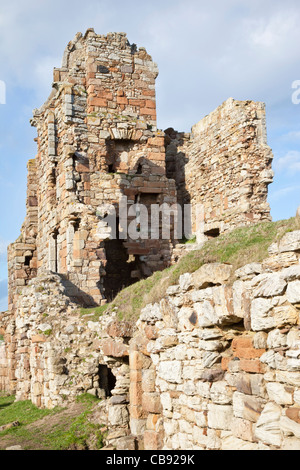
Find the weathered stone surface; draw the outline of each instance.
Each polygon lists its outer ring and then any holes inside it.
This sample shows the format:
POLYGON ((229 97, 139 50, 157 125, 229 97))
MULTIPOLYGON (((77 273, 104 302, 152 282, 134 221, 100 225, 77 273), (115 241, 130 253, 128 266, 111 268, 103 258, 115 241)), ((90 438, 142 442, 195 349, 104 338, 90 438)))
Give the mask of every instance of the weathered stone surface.
POLYGON ((300 408, 296 407, 292 407, 287 409, 286 410, 286 416, 290 419, 300 424, 300 408))
POLYGON ((280 405, 289 405, 293 404, 293 390, 283 384, 269 382, 266 386, 270 401, 274 401, 276 403, 280 405))
POLYGON ((260 439, 263 443, 280 447, 282 441, 281 424, 280 426, 281 414, 281 407, 270 402, 266 404, 256 424, 255 430, 255 434, 256 438, 260 439))
POLYGON ((101 345, 104 356, 121 357, 128 356, 129 354, 128 346, 122 343, 114 341, 111 339, 107 339, 102 342, 101 345))
POLYGON ((162 314, 160 310, 159 304, 155 304, 153 305, 149 305, 143 309, 142 309, 140 318, 142 321, 153 322, 158 321, 163 319, 162 314))
POLYGON ((286 295, 289 302, 293 304, 300 304, 300 280, 295 280, 297 281, 290 282, 288 285, 286 295))
POLYGON ((262 410, 265 403, 265 400, 256 397, 252 397, 238 392, 233 393, 233 411, 235 417, 248 420, 252 422, 256 422, 260 416, 262 410))
MULTIPOLYGON (((233 274, 231 265, 215 263, 205 265, 193 274, 185 273, 180 277, 178 285, 169 287, 162 302, 144 307, 136 324, 115 321, 121 310, 94 321, 84 321, 77 312, 79 302, 101 306, 122 287, 170 265, 173 240, 123 241, 123 250, 109 247, 111 231, 104 220, 108 205, 116 206, 120 195, 127 195, 130 208, 137 200, 148 205, 191 201, 192 210, 200 201, 204 206, 203 226, 195 238, 201 242, 233 228, 270 219, 266 186, 272 181, 271 154, 265 139, 264 106, 258 103, 229 100, 195 126, 191 135, 168 130, 164 133, 156 130, 155 103, 155 82, 157 68, 146 51, 129 45, 123 33, 98 36, 91 30, 68 45, 62 68, 55 71, 55 87, 49 101, 33 116, 38 133, 39 158, 29 164, 28 209, 20 240, 11 246, 9 255, 11 319, 3 321, 4 344, 0 348, 0 387, 17 387, 17 399, 29 398, 39 406, 52 407, 60 405, 63 397, 72 402, 78 393, 87 392, 102 398, 101 419, 109 429, 107 441, 118 449, 239 449, 252 450, 296 447, 299 433, 300 353, 298 284, 300 277, 299 259, 300 255, 299 233, 287 234, 270 248, 268 260, 242 267, 233 274), (45 274, 48 269, 62 275, 45 274)), ((187 244, 182 253, 193 245, 187 244)))
POLYGON ((290 419, 286 416, 281 416, 280 419, 280 427, 282 431, 286 436, 290 436, 290 435, 294 436, 298 439, 300 439, 300 424, 291 419, 290 419))
POLYGON ((258 263, 252 263, 244 266, 235 271, 235 276, 240 279, 244 280, 248 280, 251 279, 258 274, 261 274, 263 270, 262 265, 258 263))
POLYGON ((291 251, 300 250, 300 231, 293 231, 295 232, 290 232, 286 233, 280 242, 279 245, 279 250, 280 252, 291 251))
POLYGON ((158 373, 160 377, 172 383, 181 383, 182 381, 182 365, 180 361, 164 361, 159 364, 159 368, 158 373))
POLYGON ((127 338, 132 337, 135 328, 133 323, 132 322, 124 321, 114 321, 109 324, 107 330, 108 335, 112 337, 123 337, 127 338))
POLYGON ((272 317, 270 313, 274 305, 274 303, 272 299, 261 298, 257 298, 252 301, 251 308, 251 327, 254 331, 267 330, 275 326, 274 318, 272 317))
POLYGON ((253 442, 254 438, 253 429, 253 423, 250 421, 245 420, 238 418, 234 418, 232 422, 232 432, 235 437, 243 440, 244 441, 248 441, 253 442))
POLYGON ((231 276, 232 270, 232 266, 227 264, 211 263, 213 264, 208 264, 204 265, 192 275, 192 280, 193 284, 196 288, 203 289, 212 285, 221 285, 227 282, 231 276))
POLYGON ((226 405, 224 406, 212 404, 208 404, 208 426, 213 429, 230 430, 232 425, 233 415, 233 411, 231 406, 226 405))
POLYGON ((117 405, 109 408, 108 418, 109 422, 112 426, 122 426, 126 424, 127 424, 129 415, 128 410, 126 405, 117 405))
POLYGON ((279 274, 272 274, 268 275, 265 275, 265 279, 262 280, 254 291, 254 297, 274 297, 283 294, 285 290, 287 285, 284 279, 283 280, 279 274))

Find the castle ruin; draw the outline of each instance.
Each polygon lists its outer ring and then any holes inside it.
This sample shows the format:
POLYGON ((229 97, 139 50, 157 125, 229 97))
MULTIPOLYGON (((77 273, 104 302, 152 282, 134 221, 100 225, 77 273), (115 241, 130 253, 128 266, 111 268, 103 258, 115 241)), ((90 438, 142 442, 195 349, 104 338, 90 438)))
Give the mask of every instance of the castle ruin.
MULTIPOLYGON (((27 211, 20 238, 8 248, 9 290, 9 310, 0 316, 0 332, 6 341, 0 348, 0 389, 16 394, 17 400, 30 399, 38 406, 53 408, 85 391, 107 399, 107 417, 109 426, 116 429, 124 440, 115 445, 147 449, 228 448, 238 445, 254 449, 272 446, 278 447, 298 445, 300 432, 293 427, 294 411, 288 407, 299 403, 298 358, 283 354, 297 344, 300 300, 293 290, 293 283, 299 283, 299 238, 297 233, 286 235, 286 240, 270 249, 270 258, 263 263, 239 270, 234 285, 226 285, 232 273, 229 265, 213 265, 198 272, 182 276, 178 286, 171 286, 161 303, 146 307, 136 325, 103 316, 100 322, 83 322, 78 313, 78 306, 100 306, 113 299, 121 289, 171 265, 179 242, 174 229, 176 213, 170 219, 170 238, 152 238, 150 225, 147 236, 134 238, 125 236, 119 223, 126 212, 129 223, 136 220, 132 209, 138 203, 150 209, 155 205, 189 207, 192 232, 198 244, 235 228, 271 220, 266 190, 273 179, 271 148, 267 145, 264 103, 229 99, 185 133, 171 129, 157 130, 155 88, 158 69, 145 49, 129 44, 125 33, 110 33, 103 37, 90 28, 83 36, 80 32, 66 47, 61 68, 54 69, 52 92, 45 104, 34 112, 31 124, 37 128, 37 156, 28 162, 27 211), (268 441, 267 417, 269 409, 277 416, 278 428, 268 441), (112 206, 116 214, 116 237, 111 239, 111 229, 105 221, 112 206), (293 442, 283 437, 294 432, 293 442), (120 200, 126 197, 126 207, 120 207, 120 200), (198 205, 202 207, 199 224, 198 205)), ((162 219, 158 227, 160 236, 165 223, 162 219)))
POLYGON ((192 209, 199 203, 204 207, 202 233, 197 233, 195 214, 192 220, 192 228, 199 241, 239 226, 271 219, 267 199, 267 187, 273 176, 271 168, 272 154, 266 140, 265 109, 263 103, 241 102, 230 99, 193 127, 191 134, 179 133, 170 128, 165 132, 157 130, 156 117, 155 84, 159 69, 144 49, 129 44, 125 34, 97 35, 89 29, 83 37, 80 33, 67 45, 61 68, 55 69, 52 92, 44 105, 34 113, 31 123, 37 130, 37 157, 28 162, 27 214, 18 240, 9 247, 9 308, 13 310, 18 292, 33 278, 48 271, 59 273, 65 280, 70 296, 87 305, 98 305, 112 298, 122 287, 169 266, 176 240, 152 239, 109 239, 108 232, 100 233, 98 208, 107 204, 115 206, 118 220, 120 216, 118 204, 121 197, 126 195, 128 208, 138 202, 150 208, 154 204, 190 204, 192 209))

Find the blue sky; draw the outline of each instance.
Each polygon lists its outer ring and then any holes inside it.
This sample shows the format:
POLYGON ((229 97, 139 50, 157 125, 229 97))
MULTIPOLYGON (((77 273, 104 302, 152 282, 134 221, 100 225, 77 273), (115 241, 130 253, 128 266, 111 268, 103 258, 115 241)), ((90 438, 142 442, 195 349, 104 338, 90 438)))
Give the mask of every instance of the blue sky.
POLYGON ((0 222, 0 309, 6 309, 7 284, 6 245, 17 238, 25 215, 26 167, 27 160, 35 156, 36 147, 33 141, 36 133, 29 123, 33 109, 41 106, 50 94, 53 67, 60 66, 64 48, 77 32, 93 27, 98 34, 105 34, 111 31, 126 32, 130 42, 145 47, 158 64, 160 72, 157 83, 158 128, 172 127, 188 132, 195 123, 230 97, 241 100, 249 99, 266 102, 267 112, 268 144, 273 148, 275 179, 269 190, 269 199, 273 220, 288 218, 294 215, 300 203, 300 105, 292 104, 292 83, 300 78, 300 0, 209 0, 153 0, 149 2, 134 0, 79 0, 12 0, 8 2, 0 0, 0 80, 6 83, 6 104, 0 104, 0 198, 2 203, 0 222))

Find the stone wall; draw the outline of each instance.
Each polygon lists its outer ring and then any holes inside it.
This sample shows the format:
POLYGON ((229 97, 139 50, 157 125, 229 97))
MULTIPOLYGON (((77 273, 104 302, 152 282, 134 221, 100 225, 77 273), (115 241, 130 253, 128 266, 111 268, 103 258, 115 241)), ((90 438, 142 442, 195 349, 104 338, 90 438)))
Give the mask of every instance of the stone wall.
POLYGON ((215 263, 204 265, 193 274, 186 273, 180 277, 179 284, 170 287, 161 302, 144 308, 137 323, 118 321, 115 315, 100 317, 99 321, 80 315, 77 305, 71 302, 60 277, 51 273, 32 280, 23 292, 14 321, 8 314, 0 360, 0 389, 6 389, 8 376, 11 386, 16 388, 17 400, 30 399, 38 406, 50 408, 72 402, 77 395, 86 392, 94 394, 104 399, 103 406, 106 410, 109 431, 106 443, 108 447, 154 450, 159 449, 225 450, 300 449, 300 347, 300 231, 288 232, 280 241, 270 246, 269 255, 263 262, 247 265, 234 272, 231 265, 215 263))
POLYGON ((215 110, 192 127, 192 133, 188 134, 177 132, 172 129, 166 129, 166 153, 167 175, 175 179, 179 203, 184 204, 191 204, 192 218, 192 230, 199 242, 214 236, 238 226, 243 226, 270 219, 270 210, 267 200, 267 187, 273 180, 273 173, 271 166, 273 155, 267 144, 266 127, 265 104, 251 101, 237 101, 230 98, 215 110))
POLYGON ((227 450, 300 449, 300 359, 300 336, 299 327, 300 297, 300 230, 286 234, 280 242, 272 245, 269 250, 269 257, 263 263, 247 265, 233 273, 230 265, 215 264, 205 265, 193 274, 185 274, 181 276, 179 285, 170 287, 166 298, 158 304, 147 306, 143 311, 138 324, 137 338, 132 340, 132 348, 140 343, 139 352, 133 351, 130 356, 131 374, 131 431, 135 433, 144 432, 144 449, 188 449, 227 450))

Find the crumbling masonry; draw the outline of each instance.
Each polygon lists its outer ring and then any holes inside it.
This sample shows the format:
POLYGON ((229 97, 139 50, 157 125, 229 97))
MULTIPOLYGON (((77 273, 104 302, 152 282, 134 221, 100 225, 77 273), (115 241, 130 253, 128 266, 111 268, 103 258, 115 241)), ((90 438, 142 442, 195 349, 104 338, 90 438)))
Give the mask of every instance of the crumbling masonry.
MULTIPOLYGON (((97 208, 107 203, 117 206, 121 196, 127 196, 128 207, 138 201, 148 207, 154 204, 203 204, 205 224, 201 233, 197 233, 199 242, 206 235, 214 235, 232 228, 270 218, 267 200, 267 187, 273 176, 271 168, 272 154, 267 144, 264 105, 260 103, 228 101, 193 127, 192 134, 181 134, 169 129, 164 133, 156 129, 155 80, 158 74, 157 67, 145 50, 129 44, 125 34, 96 35, 91 29, 84 36, 77 34, 65 51, 61 69, 55 69, 52 93, 44 105, 35 111, 31 124, 36 127, 38 151, 36 158, 28 163, 27 215, 19 239, 9 247, 9 307, 13 310, 19 290, 33 278, 47 271, 57 272, 65 279, 70 297, 76 297, 87 304, 99 304, 112 297, 123 287, 169 265, 175 240, 107 240, 107 232, 101 233, 97 208)), ((195 217, 192 229, 197 230, 195 217)))
MULTIPOLYGON (((55 69, 52 92, 44 105, 34 112, 31 124, 37 128, 37 156, 28 163, 27 213, 19 239, 8 248, 9 290, 9 310, 0 317, 0 334, 4 334, 5 344, 0 347, 0 389, 16 393, 18 399, 30 399, 39 406, 52 407, 85 391, 104 397, 112 395, 112 407, 108 409, 109 425, 124 429, 124 436, 140 436, 147 427, 149 441, 146 446, 163 447, 163 428, 156 429, 156 421, 161 419, 162 407, 155 384, 155 368, 161 369, 158 355, 156 364, 152 363, 144 341, 158 341, 164 307, 152 317, 146 313, 137 327, 115 323, 111 317, 99 323, 82 323, 77 313, 78 305, 91 306, 102 305, 113 298, 121 289, 171 265, 178 245, 174 230, 175 214, 171 221, 170 239, 151 239, 151 226, 147 237, 132 239, 118 230, 118 221, 128 212, 128 222, 137 220, 130 210, 139 202, 149 209, 155 205, 189 205, 192 229, 198 243, 239 226, 270 220, 267 189, 273 178, 271 149, 267 146, 264 104, 250 101, 236 101, 231 98, 193 127, 190 134, 178 132, 170 128, 163 132, 156 128, 155 82, 159 70, 145 49, 130 45, 124 33, 111 33, 106 36, 97 35, 90 28, 84 36, 80 33, 67 45, 61 68, 55 69), (115 208, 117 219, 117 239, 110 239, 111 229, 105 221, 111 206, 115 208), (121 210, 118 201, 126 196, 126 207, 121 210), (137 328, 138 336, 128 345, 137 328), (145 407, 141 400, 144 393, 147 397, 145 407), (154 378, 149 385, 145 377, 154 378)), ((208 360, 209 366, 222 360, 223 370, 227 370, 226 360, 216 353, 208 360)), ((168 317, 175 329, 177 309, 172 307, 168 317)), ((238 323, 243 315, 240 311, 229 320, 238 323)), ((182 390, 171 386, 176 400, 182 390)), ((170 370, 183 366, 176 361, 170 370)))

